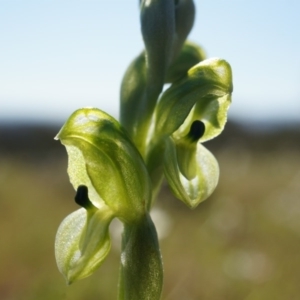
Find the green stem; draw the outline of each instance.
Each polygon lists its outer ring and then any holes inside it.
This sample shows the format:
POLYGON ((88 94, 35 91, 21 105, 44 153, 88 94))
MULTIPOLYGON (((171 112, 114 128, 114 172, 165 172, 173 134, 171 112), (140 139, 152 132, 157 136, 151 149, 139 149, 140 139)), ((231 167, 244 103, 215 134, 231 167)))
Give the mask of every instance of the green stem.
POLYGON ((158 240, 156 230, 149 214, 146 214, 138 223, 132 224, 124 224, 124 231, 122 237, 122 249, 120 269, 119 288, 119 300, 160 300, 163 281, 163 270, 158 240))
POLYGON ((165 143, 163 139, 158 135, 154 135, 154 137, 151 142, 148 148, 148 151, 145 160, 148 172, 149 173, 152 185, 152 205, 156 198, 161 186, 163 179, 164 173, 163 168, 163 164, 165 147, 165 143))

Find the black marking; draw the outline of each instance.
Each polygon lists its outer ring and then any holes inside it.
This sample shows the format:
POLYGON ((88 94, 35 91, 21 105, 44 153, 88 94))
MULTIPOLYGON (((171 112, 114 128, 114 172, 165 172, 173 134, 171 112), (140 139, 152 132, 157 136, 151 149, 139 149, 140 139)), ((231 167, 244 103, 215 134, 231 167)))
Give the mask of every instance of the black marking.
POLYGON ((75 196, 75 202, 82 207, 86 209, 93 208, 94 206, 90 200, 89 201, 88 194, 88 190, 87 186, 83 185, 79 185, 81 186, 78 186, 76 195, 75 196))
POLYGON ((190 128, 190 130, 188 134, 188 137, 193 141, 191 142, 195 142, 197 141, 204 135, 205 131, 205 126, 203 122, 201 121, 197 120, 193 122, 190 128))

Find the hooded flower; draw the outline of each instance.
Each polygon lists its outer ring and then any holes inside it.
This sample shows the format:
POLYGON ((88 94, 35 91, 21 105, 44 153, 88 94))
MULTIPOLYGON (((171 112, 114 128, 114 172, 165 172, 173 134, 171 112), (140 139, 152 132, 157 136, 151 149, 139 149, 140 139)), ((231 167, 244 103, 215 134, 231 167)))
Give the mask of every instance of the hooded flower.
POLYGON ((215 137, 221 133, 227 120, 227 111, 231 102, 232 84, 232 77, 230 65, 226 61, 215 58, 205 60, 188 70, 187 75, 176 81, 172 85, 162 96, 157 108, 155 133, 161 136, 165 144, 164 159, 164 174, 175 196, 192 208, 196 207, 199 203, 206 199, 212 193, 216 186, 218 181, 219 173, 218 163, 214 157, 201 143, 211 139, 215 137))
POLYGON ((150 180, 145 166, 139 153, 131 142, 124 130, 116 120, 98 109, 86 108, 75 111, 56 137, 66 146, 69 158, 68 167, 68 173, 72 184, 77 192, 75 199, 82 208, 74 212, 65 219, 60 226, 56 237, 55 250, 58 267, 69 283, 90 275, 104 260, 110 249, 109 224, 114 217, 118 218, 125 224, 134 224, 140 222, 149 209, 151 194, 150 180))

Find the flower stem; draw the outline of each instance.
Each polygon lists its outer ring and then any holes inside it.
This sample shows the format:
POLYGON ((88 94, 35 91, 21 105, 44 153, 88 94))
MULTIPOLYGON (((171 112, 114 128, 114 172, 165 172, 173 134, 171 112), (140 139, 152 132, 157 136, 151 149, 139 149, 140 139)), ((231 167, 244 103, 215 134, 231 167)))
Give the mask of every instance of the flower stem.
POLYGON ((119 300, 159 300, 161 295, 163 280, 163 270, 160 251, 158 241, 156 230, 149 214, 145 214, 143 218, 138 223, 132 224, 125 224, 122 239, 122 249, 120 269, 119 288, 119 300))

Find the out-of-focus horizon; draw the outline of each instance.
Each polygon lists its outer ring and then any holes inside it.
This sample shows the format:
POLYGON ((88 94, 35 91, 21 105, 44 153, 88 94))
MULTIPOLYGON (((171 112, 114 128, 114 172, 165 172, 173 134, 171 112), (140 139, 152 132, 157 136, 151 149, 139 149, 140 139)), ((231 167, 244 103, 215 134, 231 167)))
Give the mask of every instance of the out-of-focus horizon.
MULTIPOLYGON (((25 1, 0 1, 0 31, 1 41, 0 70, 0 122, 33 122, 56 123, 64 122, 73 111, 84 106, 95 106, 117 117, 118 113, 120 81, 131 60, 144 48, 139 26, 138 1, 112 0, 108 2, 84 1, 61 2, 54 0, 50 2, 25 1)), ((203 46, 209 57, 221 57, 227 60, 232 66, 234 78, 233 104, 229 113, 229 119, 247 122, 270 122, 289 123, 299 121, 300 103, 300 40, 298 36, 300 21, 298 14, 300 10, 300 2, 291 0, 263 1, 225 1, 221 0, 209 1, 195 0, 197 14, 195 24, 189 39, 203 46)))
MULTIPOLYGON (((221 300, 281 300, 300 299, 299 281, 300 271, 300 199, 300 150, 299 127, 287 129, 279 128, 273 132, 251 131, 252 127, 239 126, 229 122, 220 136, 205 144, 217 158, 221 170, 219 183, 212 196, 192 211, 172 196, 167 186, 164 186, 151 213, 159 233, 165 273, 163 294, 162 299, 175 300, 190 299, 221 300)), ((111 226, 112 250, 103 264, 92 276, 68 286, 56 266, 54 255, 54 243, 56 231, 63 218, 78 208, 74 200, 75 192, 67 176, 67 155, 63 145, 52 139, 58 131, 59 126, 21 124, 13 126, 3 124, 0 128, 0 260, 2 264, 0 271, 0 299, 11 300, 49 300, 116 299, 118 271, 120 256, 120 227, 111 226)))

